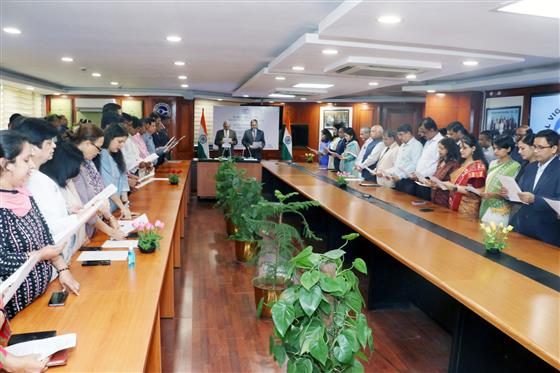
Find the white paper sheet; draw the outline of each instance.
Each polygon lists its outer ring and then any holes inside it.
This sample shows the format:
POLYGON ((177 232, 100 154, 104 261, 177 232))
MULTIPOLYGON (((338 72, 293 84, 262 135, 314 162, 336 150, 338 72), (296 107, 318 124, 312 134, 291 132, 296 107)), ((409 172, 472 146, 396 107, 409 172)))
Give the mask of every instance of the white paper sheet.
POLYGON ((262 148, 262 142, 258 141, 254 141, 250 147, 252 149, 257 149, 262 148))
POLYGON ((514 202, 522 202, 519 198, 518 193, 522 192, 514 178, 509 176, 501 175, 499 179, 503 187, 507 190, 508 194, 507 198, 511 201, 514 202))
POLYGON ((108 199, 117 192, 117 188, 112 184, 110 184, 110 185, 106 187, 83 206, 85 210, 94 204, 99 201, 104 201, 108 199))
POLYGON ((50 356, 59 351, 75 347, 77 342, 77 333, 72 333, 53 337, 19 343, 5 348, 8 352, 16 356, 21 356, 33 354, 38 354, 40 355, 39 359, 41 360, 50 356))
POLYGON ((168 181, 168 179, 166 178, 151 178, 141 183, 136 185, 135 188, 138 189, 139 189, 155 181, 168 181))
POLYGON ((142 183, 147 180, 155 176, 155 169, 152 169, 152 171, 150 173, 143 176, 138 179, 138 182, 139 184, 142 183))
POLYGON ((35 255, 30 258, 19 268, 3 282, 0 279, 0 295, 2 299, 2 303, 5 305, 9 302, 30 272, 38 262, 38 257, 39 256, 35 255))
POLYGON ((168 160, 167 163, 180 163, 183 161, 179 160, 168 160))
POLYGON ((81 253, 77 259, 77 261, 99 261, 103 260, 118 261, 123 261, 127 260, 128 254, 128 250, 124 250, 120 251, 85 251, 81 253))
POLYGON ((447 190, 447 188, 440 179, 437 178, 433 176, 429 178, 431 179, 430 180, 434 182, 439 188, 443 190, 447 190))
POLYGON ((558 215, 560 215, 560 201, 556 200, 552 200, 547 198, 543 198, 558 215))
POLYGON ((138 245, 138 240, 108 240, 103 243, 101 247, 104 248, 110 249, 119 248, 124 248, 128 249, 130 247, 137 247, 138 245))
POLYGON ((347 181, 362 181, 365 179, 358 177, 345 177, 344 179, 347 181))
POLYGON ((127 234, 135 230, 133 226, 134 223, 138 224, 142 223, 145 224, 149 222, 148 218, 146 214, 143 214, 138 217, 132 220, 121 220, 118 222, 120 227, 120 229, 123 233, 127 234))
POLYGON ((96 200, 93 204, 83 211, 78 215, 78 219, 71 224, 67 226, 64 230, 52 237, 56 246, 64 243, 80 228, 96 213, 104 202, 104 200, 96 200))

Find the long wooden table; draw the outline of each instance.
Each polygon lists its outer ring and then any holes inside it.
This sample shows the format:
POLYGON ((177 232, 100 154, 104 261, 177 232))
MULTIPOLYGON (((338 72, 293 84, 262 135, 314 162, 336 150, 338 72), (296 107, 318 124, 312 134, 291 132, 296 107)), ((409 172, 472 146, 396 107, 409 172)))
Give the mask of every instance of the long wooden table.
MULTIPOLYGON (((83 267, 76 260, 79 252, 74 255, 70 266, 73 275, 81 286, 80 296, 70 295, 64 307, 47 307, 52 292, 60 290, 58 281, 51 283, 46 293, 17 315, 11 322, 13 333, 20 333, 51 330, 56 330, 58 334, 77 333, 77 347, 70 352, 67 366, 56 368, 56 372, 157 372, 161 371, 160 317, 174 317, 174 285, 173 267, 180 265, 180 240, 183 230, 184 219, 187 209, 190 161, 181 161, 164 165, 157 170, 156 177, 166 177, 168 169, 181 169, 182 173, 179 185, 173 186, 164 181, 155 181, 132 193, 130 197, 132 211, 147 214, 151 222, 160 219, 165 225, 160 249, 152 254, 142 254, 137 251, 135 269, 128 269, 127 261, 114 262, 109 266, 83 267)), ((94 236, 89 246, 100 244, 108 237, 101 234, 94 236)))
POLYGON ((316 170, 316 165, 290 165, 273 161, 263 161, 263 173, 268 172, 309 199, 319 201, 322 208, 339 221, 356 231, 387 254, 437 287, 503 333, 555 368, 560 370, 560 296, 558 289, 560 270, 560 253, 558 248, 512 232, 508 242, 509 246, 504 255, 511 257, 509 262, 492 259, 468 249, 442 234, 435 234, 431 227, 463 237, 464 241, 481 241, 479 221, 470 221, 452 211, 435 205, 413 206, 411 202, 417 198, 386 188, 360 187, 357 182, 350 182, 350 191, 345 191, 332 184, 334 174, 316 170), (548 283, 541 282, 541 277, 529 278, 518 266, 546 275, 548 283), (428 213, 419 211, 426 206, 434 210, 428 213), (372 200, 360 194, 371 194, 372 200), (514 265, 510 269, 507 263, 514 261, 514 265))

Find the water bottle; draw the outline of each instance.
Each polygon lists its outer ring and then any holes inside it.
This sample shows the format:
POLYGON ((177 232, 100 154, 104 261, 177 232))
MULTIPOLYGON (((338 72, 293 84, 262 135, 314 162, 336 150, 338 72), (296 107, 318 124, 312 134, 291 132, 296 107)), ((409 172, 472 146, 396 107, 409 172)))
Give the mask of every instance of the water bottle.
POLYGON ((134 269, 135 267, 136 258, 134 249, 133 247, 129 247, 128 254, 128 268, 130 269, 134 269))

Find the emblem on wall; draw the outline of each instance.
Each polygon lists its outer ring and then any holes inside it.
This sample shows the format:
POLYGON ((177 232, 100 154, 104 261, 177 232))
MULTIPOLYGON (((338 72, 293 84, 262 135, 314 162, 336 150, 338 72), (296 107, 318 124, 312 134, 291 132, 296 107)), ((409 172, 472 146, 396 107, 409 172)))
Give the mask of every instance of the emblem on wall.
POLYGON ((171 115, 171 107, 166 103, 158 103, 154 106, 153 111, 161 116, 166 116, 170 117, 171 115))

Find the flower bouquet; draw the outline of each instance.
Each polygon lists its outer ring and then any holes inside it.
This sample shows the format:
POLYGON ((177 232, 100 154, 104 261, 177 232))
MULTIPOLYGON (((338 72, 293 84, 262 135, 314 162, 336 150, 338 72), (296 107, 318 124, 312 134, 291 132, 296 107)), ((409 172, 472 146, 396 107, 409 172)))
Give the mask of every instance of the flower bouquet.
POLYGON ((179 174, 183 173, 182 172, 182 170, 173 170, 173 169, 169 171, 168 176, 168 180, 171 185, 178 185, 179 181, 179 174))
POLYGON ((351 176, 350 173, 346 172, 337 172, 337 176, 336 181, 337 182, 339 187, 343 189, 346 188, 346 187, 348 183, 346 179, 346 178, 351 176))
POLYGON ((306 159, 306 162, 309 163, 313 163, 313 162, 315 155, 316 154, 310 153, 305 153, 304 155, 306 159))
POLYGON ((483 242, 486 249, 489 253, 493 253, 498 254, 502 252, 507 246, 506 240, 507 241, 509 232, 511 232, 513 228, 511 225, 505 226, 502 222, 498 225, 493 221, 488 224, 482 223, 480 225, 481 229, 483 232, 483 242))
POLYGON ((164 228, 164 223, 158 220, 153 224, 149 222, 145 223, 133 223, 133 227, 137 230, 139 237, 138 242, 139 251, 143 253, 153 253, 160 245, 160 240, 163 238, 159 231, 164 228))

